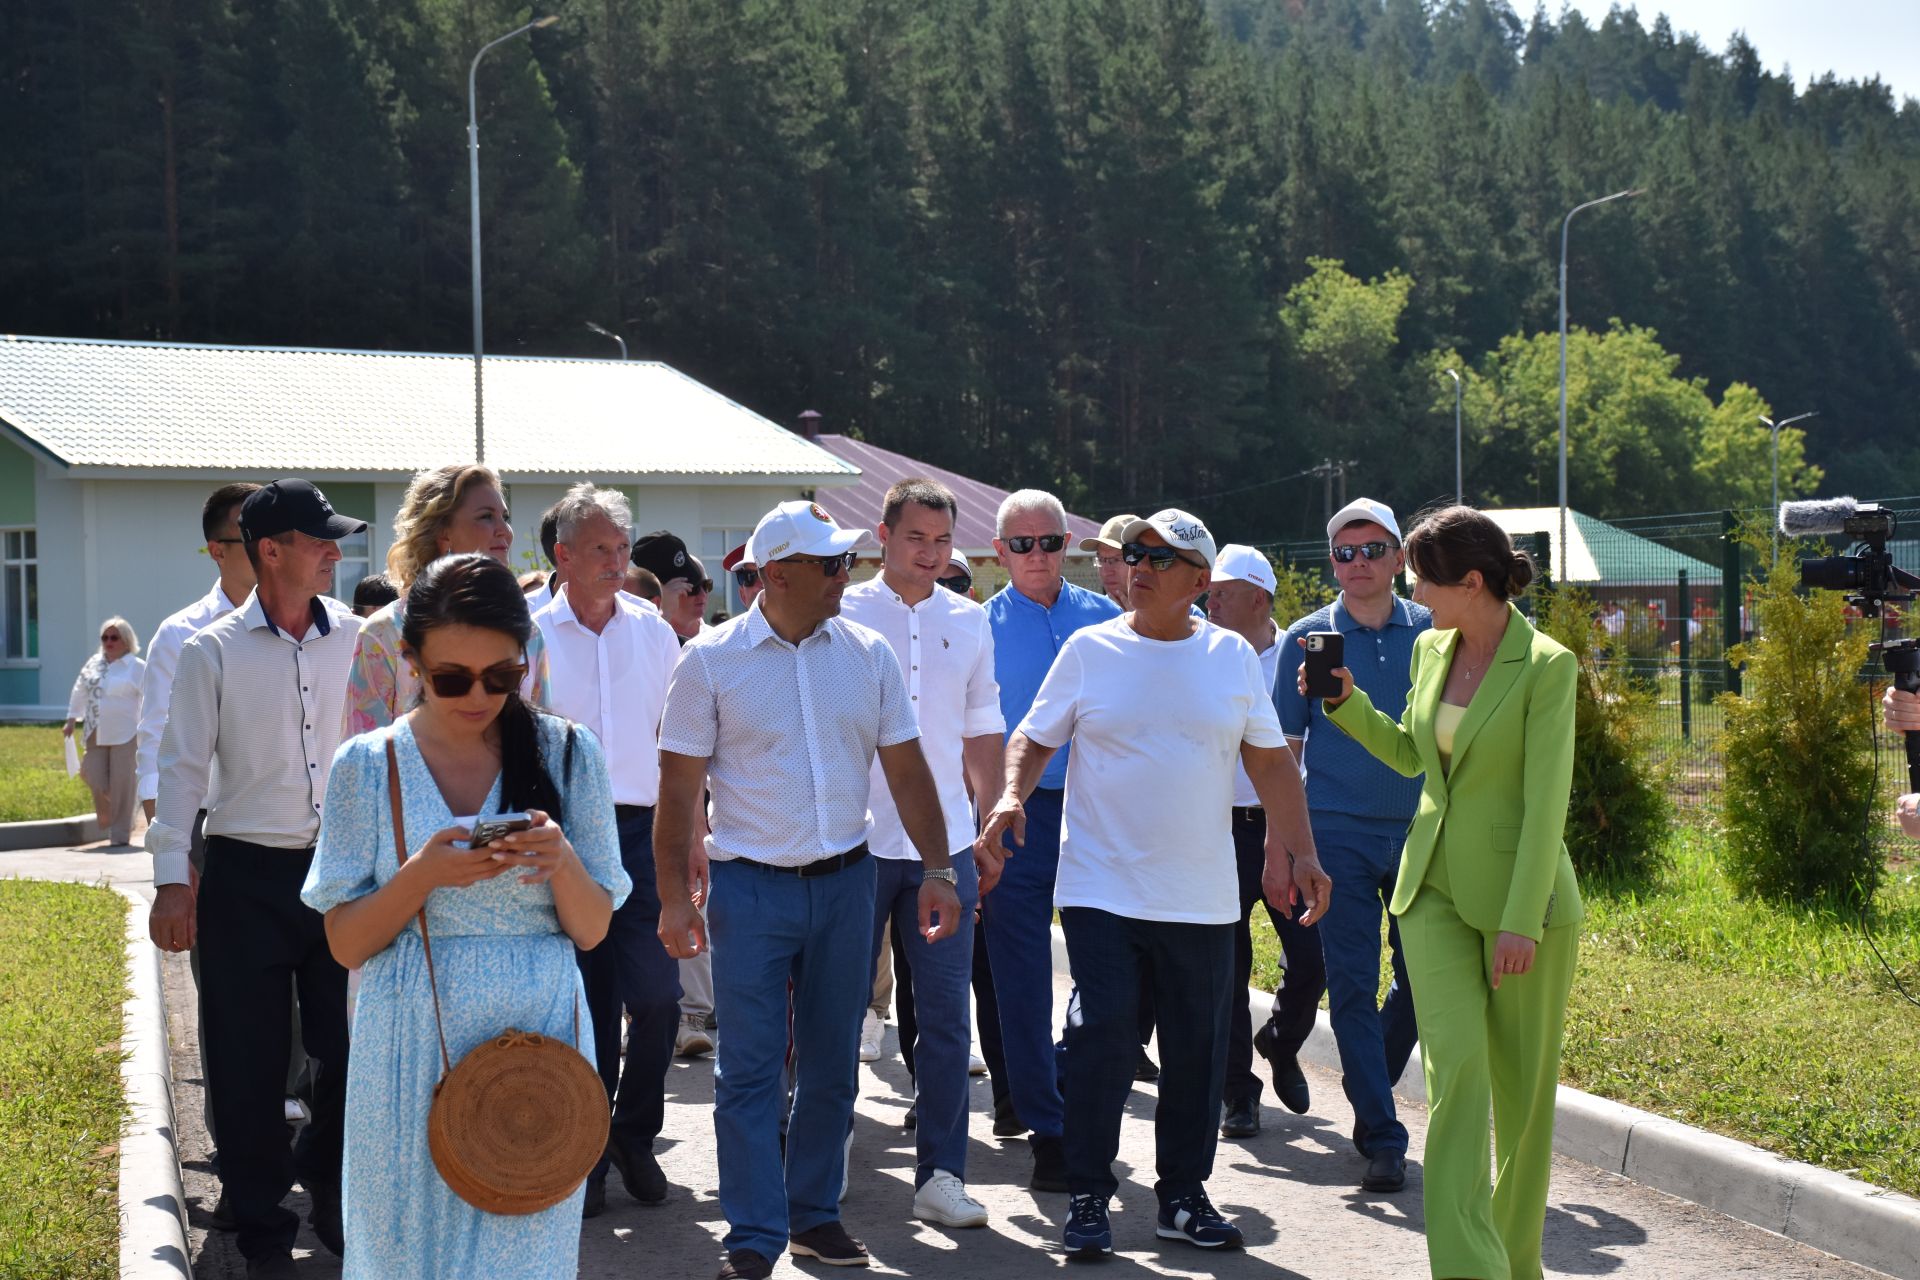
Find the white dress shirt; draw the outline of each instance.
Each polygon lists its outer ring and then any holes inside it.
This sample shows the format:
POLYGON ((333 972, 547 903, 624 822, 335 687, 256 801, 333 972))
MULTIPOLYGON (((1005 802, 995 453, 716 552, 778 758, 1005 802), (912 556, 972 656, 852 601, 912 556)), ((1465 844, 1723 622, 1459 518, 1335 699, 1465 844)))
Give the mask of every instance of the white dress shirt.
POLYGON ((182 648, 160 751, 156 815, 147 837, 156 885, 189 883, 188 851, 197 811, 207 809, 206 835, 228 837, 274 848, 306 850, 315 844, 328 775, 338 746, 346 685, 361 622, 347 607, 323 596, 310 600, 311 623, 298 640, 270 623, 255 592, 236 610, 187 639, 182 648), (210 773, 218 766, 219 794, 208 796, 210 773))
POLYGON ((712 860, 746 859, 777 866, 798 866, 849 851, 868 838, 868 781, 876 750, 917 738, 918 727, 897 659, 880 634, 839 617, 829 618, 796 646, 775 634, 756 601, 747 612, 687 642, 669 692, 660 741, 661 750, 707 760, 713 828, 705 843, 712 860))
MULTIPOLYGON (((111 662, 103 662, 92 707, 93 723, 85 726, 96 746, 105 747, 125 744, 135 738, 140 717, 142 681, 145 663, 139 656, 128 654, 111 662)), ((67 719, 83 721, 89 708, 85 668, 71 693, 67 719)))
MULTIPOLYGON (((1277 624, 1269 623, 1275 633, 1267 647, 1258 653, 1263 678, 1270 697, 1278 677, 1279 663, 1281 652, 1280 643, 1285 640, 1285 632, 1277 628, 1277 624)), ((1235 807, 1261 807, 1261 802, 1242 761, 1236 765, 1235 787, 1233 803, 1235 807)), ((1301 771, 1304 778, 1304 767, 1301 771)))
POLYGON ((136 760, 136 800, 145 801, 156 798, 159 748, 168 717, 170 695, 183 644, 191 635, 232 612, 236 608, 217 579, 211 591, 199 600, 165 618, 147 644, 136 760))
POLYGON ((616 591, 613 614, 598 635, 580 622, 571 605, 569 585, 563 585, 549 604, 533 616, 546 642, 550 679, 550 710, 589 728, 600 741, 606 758, 614 804, 652 807, 657 802, 659 786, 658 741, 661 714, 679 651, 678 639, 660 615, 635 597, 616 591))
MULTIPOLYGON (((992 736, 997 750, 1005 728, 994 671, 993 637, 983 606, 938 585, 927 599, 912 607, 879 576, 845 589, 841 617, 881 633, 895 654, 921 731, 922 749, 934 776, 946 825, 949 853, 970 846, 976 832, 965 779, 962 745, 967 738, 992 736)), ((870 846, 875 857, 918 860, 877 759, 869 772, 870 846)))

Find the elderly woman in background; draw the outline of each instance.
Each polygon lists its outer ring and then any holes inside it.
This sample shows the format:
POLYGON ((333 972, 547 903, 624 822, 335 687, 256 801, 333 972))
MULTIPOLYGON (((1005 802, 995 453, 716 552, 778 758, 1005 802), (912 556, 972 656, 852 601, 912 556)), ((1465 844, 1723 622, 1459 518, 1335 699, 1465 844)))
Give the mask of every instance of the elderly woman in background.
POLYGON ((135 791, 136 734, 142 706, 142 682, 145 665, 136 634, 124 618, 114 617, 101 624, 100 650, 86 661, 73 687, 62 736, 70 737, 80 725, 86 750, 80 773, 92 792, 97 819, 114 846, 130 844, 135 791))
MULTIPOLYGON (((388 552, 386 577, 400 598, 369 616, 359 635, 343 715, 343 740, 390 724, 420 702, 421 681, 402 655, 407 590, 429 563, 447 554, 482 553, 506 566, 514 535, 498 477, 491 469, 479 464, 453 464, 416 474, 394 518, 394 542, 388 552)), ((549 690, 549 667, 538 630, 529 639, 523 697, 535 705, 545 705, 549 690)))

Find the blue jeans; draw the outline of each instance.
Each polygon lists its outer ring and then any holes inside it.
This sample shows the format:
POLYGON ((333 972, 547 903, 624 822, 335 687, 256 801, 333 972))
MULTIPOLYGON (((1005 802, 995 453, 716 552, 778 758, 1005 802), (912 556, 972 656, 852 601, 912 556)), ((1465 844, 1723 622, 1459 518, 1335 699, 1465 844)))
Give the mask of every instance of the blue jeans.
POLYGON ((1160 1038, 1161 1074, 1155 1117, 1157 1193, 1162 1206, 1200 1191, 1211 1172, 1217 1146, 1231 1002, 1245 1003, 1245 989, 1233 991, 1234 926, 1138 920, 1092 908, 1066 907, 1060 913, 1077 988, 1077 1017, 1068 1026, 1065 1152, 1070 1192, 1112 1196, 1119 1188, 1111 1167, 1118 1153, 1122 1115, 1133 1082, 1138 1053, 1139 1004, 1143 987, 1153 991, 1160 1038))
POLYGON ((709 912, 716 1007, 725 1025, 716 1050, 714 1118, 722 1209, 729 1221, 726 1250, 749 1249, 778 1260, 791 1234, 838 1220, 845 1145, 856 1097, 858 1038, 872 987, 871 942, 877 862, 871 856, 839 872, 806 879, 778 870, 731 860, 712 863, 709 912), (787 1100, 784 1069, 789 1041, 789 981, 795 1077, 784 1168, 779 1135, 787 1100))
MULTIPOLYGON (((1009 1087, 1015 1111, 1036 1137, 1059 1137, 1064 1129, 1064 1109, 1057 1077, 1052 1022, 1052 920, 1064 791, 1036 788, 1026 802, 1025 844, 1007 843, 1013 854, 1007 859, 1000 881, 986 898, 983 914, 984 932, 996 988, 1009 1087)), ((1137 1012, 1134 1050, 1128 1055, 1129 1078, 1137 1053, 1137 1012)))
POLYGON ((969 1000, 973 943, 972 913, 979 900, 977 873, 970 849, 962 849, 953 859, 962 914, 956 934, 930 945, 919 931, 918 895, 924 868, 919 859, 877 859, 877 883, 872 934, 873 963, 883 963, 892 922, 898 925, 909 967, 916 1028, 912 1057, 917 1109, 915 1185, 921 1186, 939 1169, 964 1180, 970 1096, 969 1064, 971 1033, 969 1000))
POLYGON ((1315 830, 1315 841, 1322 863, 1334 884, 1330 907, 1317 926, 1325 959, 1331 1023, 1342 1062, 1343 1088, 1355 1114, 1360 1144, 1369 1154, 1384 1150, 1406 1151, 1409 1135, 1397 1117, 1392 1087, 1403 1072, 1417 1039, 1413 993, 1408 982, 1397 920, 1389 919, 1393 980, 1384 1006, 1378 1003, 1380 920, 1384 902, 1390 900, 1398 871, 1405 834, 1315 830))

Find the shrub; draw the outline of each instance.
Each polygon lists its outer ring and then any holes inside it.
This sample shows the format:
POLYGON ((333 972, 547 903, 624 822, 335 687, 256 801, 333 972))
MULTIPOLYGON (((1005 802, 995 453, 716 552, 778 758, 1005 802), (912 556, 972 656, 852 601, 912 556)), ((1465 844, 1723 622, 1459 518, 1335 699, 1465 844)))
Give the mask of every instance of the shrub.
POLYGON ((1731 648, 1731 661, 1745 664, 1744 693, 1723 695, 1725 780, 1723 794, 1728 875, 1745 893, 1776 899, 1822 899, 1856 906, 1872 897, 1884 868, 1866 833, 1873 775, 1871 692, 1855 680, 1867 657, 1867 637, 1849 633, 1843 596, 1829 591, 1799 592, 1797 560, 1782 556, 1758 585, 1754 599, 1759 638, 1731 648))
POLYGON ((1326 574, 1314 567, 1298 567, 1283 560, 1274 565, 1276 583, 1272 613, 1278 624, 1283 630, 1294 622, 1318 610, 1333 600, 1338 590, 1328 582, 1326 574))
POLYGON ((1593 601, 1578 589, 1564 588, 1546 595, 1542 629, 1576 655, 1581 675, 1577 692, 1574 770, 1566 838, 1571 857, 1580 875, 1615 882, 1645 879, 1664 856, 1672 808, 1665 771, 1654 754, 1654 697, 1624 662, 1603 660, 1601 655, 1611 637, 1593 620, 1593 601))

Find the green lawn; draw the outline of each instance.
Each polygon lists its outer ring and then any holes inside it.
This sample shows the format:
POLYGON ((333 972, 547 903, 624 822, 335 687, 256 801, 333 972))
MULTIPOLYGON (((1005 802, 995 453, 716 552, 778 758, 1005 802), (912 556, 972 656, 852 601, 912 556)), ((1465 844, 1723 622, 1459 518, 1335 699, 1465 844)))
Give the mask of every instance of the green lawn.
POLYGON ((94 812, 91 794, 79 777, 69 778, 66 773, 59 726, 10 724, 0 726, 0 822, 61 818, 94 812))
MULTIPOLYGON (((1675 835, 1671 867, 1655 884, 1635 890, 1586 885, 1589 909, 1569 1012, 1563 1079, 1576 1087, 1911 1194, 1920 1194, 1920 1012, 1901 999, 1854 918, 1811 908, 1758 904, 1736 898, 1715 865, 1716 837, 1688 828, 1675 835)), ((1920 862, 1895 863, 1876 903, 1872 939, 1907 989, 1920 999, 1920 862)), ((1270 929, 1256 929, 1256 985, 1273 983, 1278 949, 1270 929)))
POLYGON ((119 1052, 125 984, 124 899, 111 889, 6 879, 0 885, 0 1056, 0 1244, 0 1276, 12 1280, 104 1280, 118 1274, 117 1143, 124 1111, 119 1052))

